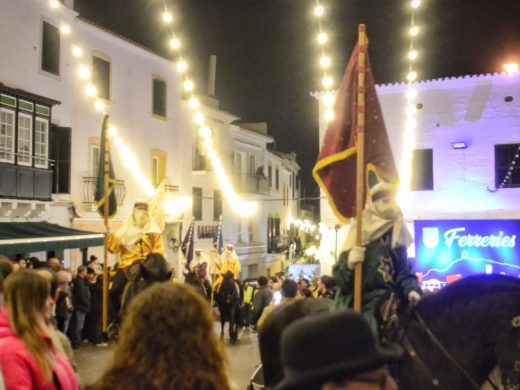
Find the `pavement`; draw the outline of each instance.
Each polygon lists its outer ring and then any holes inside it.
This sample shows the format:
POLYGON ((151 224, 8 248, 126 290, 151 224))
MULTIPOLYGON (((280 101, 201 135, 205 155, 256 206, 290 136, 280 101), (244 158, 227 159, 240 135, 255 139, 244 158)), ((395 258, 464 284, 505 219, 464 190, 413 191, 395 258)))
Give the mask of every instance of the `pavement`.
MULTIPOLYGON (((227 371, 229 379, 234 389, 241 390, 245 390, 256 368, 260 363, 257 334, 248 330, 241 330, 239 337, 239 342, 231 346, 227 334, 224 339, 224 343, 228 361, 227 371)), ((102 375, 103 371, 108 365, 111 360, 116 345, 112 343, 105 347, 100 347, 92 345, 86 345, 74 351, 75 357, 77 361, 78 372, 81 386, 93 383, 102 375)), ((220 323, 215 323, 215 331, 220 333, 220 323)))

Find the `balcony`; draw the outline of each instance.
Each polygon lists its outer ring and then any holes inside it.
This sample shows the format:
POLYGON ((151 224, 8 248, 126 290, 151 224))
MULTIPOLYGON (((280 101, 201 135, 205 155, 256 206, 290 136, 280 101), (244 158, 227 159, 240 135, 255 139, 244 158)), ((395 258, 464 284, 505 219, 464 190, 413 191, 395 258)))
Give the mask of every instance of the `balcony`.
POLYGON ((244 173, 240 174, 235 174, 234 177, 236 188, 238 192, 251 194, 262 195, 269 195, 269 191, 268 180, 265 176, 248 173, 244 173))
MULTIPOLYGON (((97 177, 83 177, 83 203, 88 205, 92 205, 95 203, 94 198, 97 182, 97 177)), ((126 194, 126 190, 124 180, 116 180, 115 194, 116 198, 117 206, 123 205, 126 194)))
POLYGON ((51 201, 52 185, 52 169, 42 169, 17 165, 0 163, 0 198, 7 198, 33 200, 51 201))

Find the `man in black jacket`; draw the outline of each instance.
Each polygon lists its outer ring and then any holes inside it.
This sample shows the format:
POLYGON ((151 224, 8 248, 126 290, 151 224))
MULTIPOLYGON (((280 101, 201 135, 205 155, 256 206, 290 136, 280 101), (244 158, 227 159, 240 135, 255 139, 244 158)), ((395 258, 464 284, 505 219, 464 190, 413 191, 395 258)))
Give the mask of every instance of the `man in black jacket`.
POLYGON ((269 305, 273 298, 271 290, 267 287, 267 278, 264 276, 259 276, 258 281, 259 289, 255 293, 253 300, 253 310, 252 314, 251 323, 255 327, 265 308, 269 305))
POLYGON ((77 270, 77 276, 73 283, 72 293, 74 310, 74 320, 73 322, 74 326, 71 333, 71 340, 73 348, 80 348, 82 337, 82 331, 84 326, 86 313, 90 311, 90 294, 87 277, 87 270, 84 265, 80 265, 77 270))

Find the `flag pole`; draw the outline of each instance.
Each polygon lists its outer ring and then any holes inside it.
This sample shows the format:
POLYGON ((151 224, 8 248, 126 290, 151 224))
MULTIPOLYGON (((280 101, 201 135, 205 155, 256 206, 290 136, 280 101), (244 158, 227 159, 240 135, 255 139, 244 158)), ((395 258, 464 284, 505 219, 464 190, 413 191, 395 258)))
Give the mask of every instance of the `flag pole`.
MULTIPOLYGON (((362 246, 362 212, 364 204, 363 196, 364 192, 365 167, 364 160, 364 143, 365 121, 365 66, 367 49, 366 26, 361 23, 358 28, 358 43, 359 51, 357 68, 358 66, 357 109, 357 127, 356 144, 357 148, 356 175, 356 246, 362 246)), ((355 267, 354 282, 354 310, 361 313, 362 291, 362 263, 357 263, 355 267)))
POLYGON ((107 246, 108 234, 108 220, 110 200, 109 197, 109 161, 110 155, 108 133, 109 118, 107 114, 104 120, 104 132, 103 130, 105 148, 103 157, 104 161, 103 181, 104 193, 103 191, 104 196, 103 211, 105 232, 103 267, 103 284, 102 307, 102 331, 106 339, 107 337, 108 319, 108 269, 107 264, 108 250, 107 246))

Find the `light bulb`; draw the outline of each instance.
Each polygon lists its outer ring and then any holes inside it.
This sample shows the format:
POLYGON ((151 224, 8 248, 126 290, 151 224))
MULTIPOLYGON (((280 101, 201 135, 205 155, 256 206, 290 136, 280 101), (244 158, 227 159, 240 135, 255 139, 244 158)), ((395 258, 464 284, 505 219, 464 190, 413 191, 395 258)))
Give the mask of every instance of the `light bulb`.
POLYGON ((118 132, 117 128, 115 126, 111 125, 109 125, 108 129, 108 133, 110 137, 114 137, 117 136, 118 132))
POLYGON ((62 34, 66 35, 70 34, 71 31, 69 26, 67 24, 63 24, 60 26, 60 30, 62 34))
POLYGON ((314 14, 319 17, 320 15, 321 17, 324 13, 324 7, 321 5, 317 5, 314 9, 314 14))
POLYGON ((323 32, 320 32, 317 37, 317 39, 318 43, 323 44, 327 42, 328 38, 327 34, 323 32))
POLYGON ((166 11, 162 14, 162 18, 165 23, 171 23, 173 19, 171 12, 167 11, 166 11))
POLYGON ((330 62, 330 57, 326 56, 322 56, 320 59, 320 66, 324 68, 328 68, 326 67, 330 66, 331 60, 330 62))
POLYGON ((325 105, 329 107, 333 106, 335 102, 335 98, 333 94, 331 93, 327 93, 324 97, 324 101, 325 105))
POLYGON ((411 50, 408 54, 408 59, 413 60, 417 59, 418 55, 418 52, 415 50, 411 50))
POLYGON ((84 65, 81 65, 78 69, 78 75, 80 79, 85 80, 89 80, 91 76, 91 74, 89 68, 84 65))
POLYGON ((85 87, 85 91, 88 97, 93 97, 97 95, 97 89, 93 84, 89 84, 85 87))
POLYGON ((417 76, 417 73, 414 71, 410 71, 407 75, 407 80, 411 82, 416 80, 417 76))
POLYGON ((181 43, 179 39, 174 37, 170 41, 170 47, 172 47, 174 49, 179 49, 181 45, 181 43))
POLYGON ((212 130, 209 128, 205 126, 204 126, 199 129, 199 135, 204 138, 208 138, 212 136, 212 130))
POLYGON ((419 0, 412 0, 411 3, 412 8, 417 8, 421 5, 421 1, 419 0))
POLYGON ((329 122, 333 120, 334 120, 335 116, 334 112, 331 110, 327 110, 325 113, 325 119, 328 123, 329 122))
POLYGON ((98 111, 104 111, 105 107, 105 103, 101 101, 99 101, 99 100, 95 102, 95 109, 98 111))
POLYGON ((217 153, 216 153, 215 149, 210 149, 212 150, 209 150, 207 154, 208 154, 208 155, 211 159, 215 159, 217 157, 217 153))
POLYGON ((199 107, 199 102, 197 98, 193 97, 192 96, 189 100, 189 106, 194 109, 199 107))
POLYGON ((60 4, 58 0, 49 0, 49 5, 50 3, 51 8, 55 8, 59 7, 60 4))
POLYGON ((417 96, 417 91, 414 89, 409 89, 407 92, 407 97, 409 101, 414 100, 417 96))
POLYGON ((83 53, 81 48, 78 46, 74 46, 72 50, 73 56, 77 58, 81 57, 83 53))
POLYGON ((332 78, 330 76, 326 76, 322 79, 322 83, 325 88, 330 88, 332 86, 333 82, 332 78))
POLYGON ((184 60, 180 60, 177 64, 177 69, 181 72, 182 72, 186 71, 188 67, 186 62, 184 60))
POLYGON ((203 143, 204 147, 208 149, 213 147, 213 140, 210 138, 206 138, 208 139, 205 139, 203 143))
POLYGON ((190 80, 185 80, 183 85, 186 92, 187 91, 192 91, 194 87, 194 85, 192 81, 190 80))
POLYGON ((419 32, 419 27, 417 26, 412 26, 409 31, 411 36, 417 36, 419 32))
POLYGON ((197 124, 201 124, 204 122, 204 118, 205 119, 203 114, 199 112, 197 112, 194 116, 194 120, 197 124))

